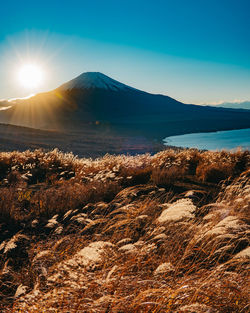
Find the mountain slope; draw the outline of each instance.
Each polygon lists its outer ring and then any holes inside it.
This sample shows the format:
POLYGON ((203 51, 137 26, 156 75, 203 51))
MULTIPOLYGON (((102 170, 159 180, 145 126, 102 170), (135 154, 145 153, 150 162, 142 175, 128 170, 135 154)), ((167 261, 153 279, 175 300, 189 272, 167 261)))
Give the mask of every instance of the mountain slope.
POLYGON ((103 74, 99 73, 87 72, 52 91, 45 93, 38 94, 28 99, 22 99, 11 102, 12 107, 6 110, 0 111, 0 122, 38 128, 49 129, 81 129, 83 125, 96 124, 107 125, 118 132, 124 132, 130 134, 141 134, 157 138, 161 138, 171 135, 193 132, 246 128, 250 127, 250 113, 234 110, 185 104, 163 95, 156 95, 141 91, 123 84, 103 74))
POLYGON ((85 125, 78 131, 71 132, 43 130, 6 124, 0 124, 0 152, 12 151, 16 150, 21 151, 32 150, 40 148, 47 151, 57 148, 65 152, 72 152, 80 157, 87 157, 96 158, 105 155, 106 153, 113 154, 128 154, 132 155, 144 153, 155 153, 167 147, 161 143, 153 142, 141 136, 127 136, 116 134, 106 126, 92 125, 85 125))

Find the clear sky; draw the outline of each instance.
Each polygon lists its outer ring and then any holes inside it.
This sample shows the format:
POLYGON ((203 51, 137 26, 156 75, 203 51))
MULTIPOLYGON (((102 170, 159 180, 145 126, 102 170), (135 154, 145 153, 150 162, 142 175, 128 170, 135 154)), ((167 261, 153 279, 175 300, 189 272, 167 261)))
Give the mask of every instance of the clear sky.
POLYGON ((223 101, 250 100, 250 0, 104 0, 35 0, 14 0, 6 1, 0 0, 0 99, 26 96, 29 92, 17 82, 18 68, 24 63, 35 62, 40 64, 45 73, 45 80, 39 91, 50 90, 86 71, 100 71, 124 83, 149 92, 166 94, 187 103, 210 103, 223 101))

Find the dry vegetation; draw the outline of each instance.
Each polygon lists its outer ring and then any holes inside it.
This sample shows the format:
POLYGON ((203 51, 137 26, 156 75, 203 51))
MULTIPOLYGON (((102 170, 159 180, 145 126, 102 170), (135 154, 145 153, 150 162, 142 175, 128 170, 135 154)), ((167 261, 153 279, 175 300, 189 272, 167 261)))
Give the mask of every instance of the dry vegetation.
POLYGON ((162 151, 152 156, 148 154, 137 156, 105 156, 99 159, 79 159, 71 154, 64 154, 56 150, 46 153, 40 150, 33 151, 0 153, 0 312, 173 312, 250 312, 247 282, 250 258, 249 237, 250 178, 250 153, 239 151, 234 153, 224 152, 200 152, 196 150, 162 151))

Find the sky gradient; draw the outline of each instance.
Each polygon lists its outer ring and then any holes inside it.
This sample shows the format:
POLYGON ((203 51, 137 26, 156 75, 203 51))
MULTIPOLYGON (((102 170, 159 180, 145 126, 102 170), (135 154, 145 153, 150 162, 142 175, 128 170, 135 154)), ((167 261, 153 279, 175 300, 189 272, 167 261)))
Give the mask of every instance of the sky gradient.
POLYGON ((12 0, 1 4, 0 35, 0 99, 27 96, 29 92, 18 84, 16 76, 21 63, 38 62, 44 69, 47 77, 38 92, 50 90, 86 71, 99 71, 129 85, 149 92, 166 94, 186 103, 214 103, 223 101, 250 100, 250 0, 159 0, 155 1, 147 0, 115 0, 47 1, 12 0))

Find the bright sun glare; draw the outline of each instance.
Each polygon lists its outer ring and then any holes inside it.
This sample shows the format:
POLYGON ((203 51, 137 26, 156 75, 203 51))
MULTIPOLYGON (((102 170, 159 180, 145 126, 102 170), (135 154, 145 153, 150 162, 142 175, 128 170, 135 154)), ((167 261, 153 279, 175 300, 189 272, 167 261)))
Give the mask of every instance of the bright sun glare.
POLYGON ((31 89, 34 88, 32 89, 39 87, 42 83, 44 78, 44 74, 42 70, 38 65, 34 64, 26 64, 21 67, 18 73, 18 77, 19 81, 23 87, 31 89))

